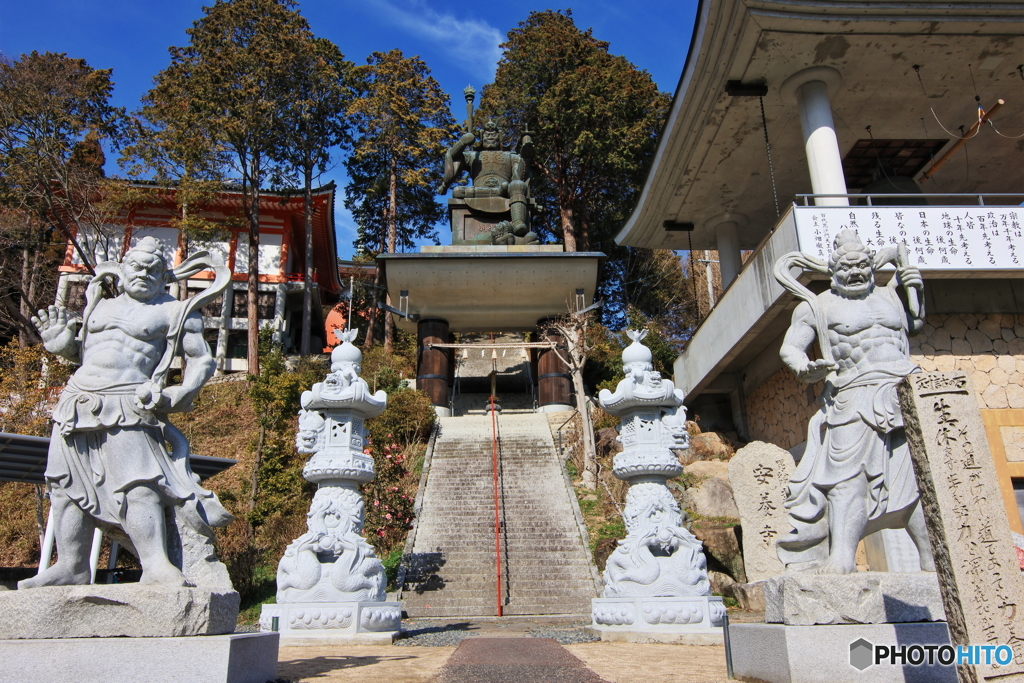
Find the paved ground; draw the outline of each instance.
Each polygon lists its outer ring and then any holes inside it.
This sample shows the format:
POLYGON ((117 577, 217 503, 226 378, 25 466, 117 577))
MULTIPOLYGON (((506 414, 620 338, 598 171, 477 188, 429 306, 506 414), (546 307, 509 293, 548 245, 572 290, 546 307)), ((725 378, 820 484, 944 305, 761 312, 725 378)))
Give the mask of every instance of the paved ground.
MULTIPOLYGON (((700 646, 588 642, 559 646, 552 640, 532 639, 536 646, 525 648, 522 641, 508 641, 508 645, 493 644, 489 653, 479 648, 496 638, 521 638, 534 635, 557 638, 559 630, 571 635, 579 630, 580 620, 523 618, 498 620, 418 621, 405 625, 412 631, 430 629, 432 634, 456 633, 451 644, 436 646, 289 647, 280 650, 278 676, 293 683, 441 683, 485 682, 530 683, 534 681, 576 683, 726 683, 725 646, 700 646), (457 643, 464 638, 474 639, 454 658, 457 643), (511 659, 518 659, 519 667, 501 665, 511 659), (548 678, 536 678, 547 666, 548 678)), ((732 622, 758 620, 756 615, 730 612, 732 622)), ((562 642, 573 642, 570 636, 562 642)))

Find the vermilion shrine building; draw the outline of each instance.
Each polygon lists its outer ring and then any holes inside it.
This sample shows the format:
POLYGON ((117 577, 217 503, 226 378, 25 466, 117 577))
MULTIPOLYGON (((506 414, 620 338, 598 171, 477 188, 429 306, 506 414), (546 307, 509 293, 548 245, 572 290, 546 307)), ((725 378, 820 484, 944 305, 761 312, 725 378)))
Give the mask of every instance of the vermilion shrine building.
MULTIPOLYGON (((218 372, 247 370, 247 319, 248 227, 243 218, 242 193, 228 189, 219 192, 217 198, 198 209, 204 219, 224 225, 222 238, 206 243, 193 242, 187 246, 179 230, 170 225, 177 212, 173 188, 154 188, 153 199, 140 204, 128 212, 123 221, 99 231, 78 230, 83 249, 96 255, 96 261, 117 260, 143 237, 152 236, 161 242, 168 262, 177 265, 189 254, 202 249, 210 251, 215 261, 231 268, 233 284, 223 295, 202 309, 206 338, 216 356, 218 372)), ((304 201, 300 193, 261 192, 260 209, 259 285, 257 306, 261 327, 272 328, 275 340, 283 345, 286 351, 298 348, 301 338, 303 295, 307 258, 314 260, 312 321, 314 349, 326 346, 321 304, 335 303, 343 291, 337 263, 334 218, 335 187, 333 183, 313 190, 313 253, 305 254, 304 201)), ((57 302, 79 311, 84 305, 84 291, 90 276, 73 246, 69 244, 60 271, 57 302)), ((208 287, 214 275, 208 270, 186 281, 189 297, 208 287)), ((177 285, 172 285, 172 294, 177 294, 177 285)))

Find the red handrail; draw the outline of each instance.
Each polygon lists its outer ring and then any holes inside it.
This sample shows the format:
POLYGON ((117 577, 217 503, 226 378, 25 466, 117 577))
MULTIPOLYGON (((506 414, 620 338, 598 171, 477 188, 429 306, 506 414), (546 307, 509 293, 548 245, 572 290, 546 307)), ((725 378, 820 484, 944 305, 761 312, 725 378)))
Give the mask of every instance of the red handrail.
POLYGON ((498 475, 498 451, 496 422, 495 397, 492 392, 489 398, 492 421, 492 462, 494 501, 495 524, 495 555, 497 586, 497 617, 503 616, 501 577, 500 530, 498 475))

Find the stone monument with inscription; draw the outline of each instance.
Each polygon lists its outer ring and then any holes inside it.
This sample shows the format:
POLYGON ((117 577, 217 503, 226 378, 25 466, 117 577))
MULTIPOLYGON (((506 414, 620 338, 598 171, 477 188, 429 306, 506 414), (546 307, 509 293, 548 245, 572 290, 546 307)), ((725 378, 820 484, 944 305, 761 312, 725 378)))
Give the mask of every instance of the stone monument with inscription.
POLYGON ((1011 533, 1001 502, 1001 495, 982 419, 971 384, 964 372, 914 374, 900 385, 899 392, 909 444, 940 583, 952 645, 1011 646, 1014 659, 1001 665, 960 666, 960 683, 994 680, 1010 682, 1024 680, 1024 579, 1019 568, 1011 533))
POLYGON ((319 485, 307 516, 307 532, 292 541, 278 565, 276 604, 263 606, 260 621, 261 631, 280 631, 284 645, 366 643, 390 644, 401 629, 401 603, 385 601, 386 578, 384 568, 362 533, 366 509, 358 485, 373 480, 375 474, 372 456, 365 450, 367 433, 363 420, 382 414, 388 398, 384 391, 371 392, 365 380, 359 377, 362 352, 352 344, 359 330, 335 332, 342 343, 331 352, 331 372, 302 396, 296 445, 299 452, 312 455, 303 470, 304 478, 319 485))
POLYGON ((624 514, 627 534, 606 562, 603 597, 592 600, 593 627, 606 639, 629 639, 700 642, 702 636, 709 643, 720 642, 724 608, 721 598, 712 596, 701 542, 683 526, 680 509, 666 483, 668 479, 679 475, 683 469, 673 449, 689 448, 682 393, 653 369, 651 351, 641 343, 647 330, 627 332, 633 343, 622 352, 624 378, 613 392, 602 390, 599 397, 602 410, 622 418, 619 438, 624 450, 613 458, 614 476, 630 482, 624 514))
POLYGON ((729 479, 732 485, 735 501, 740 514, 743 543, 743 558, 747 580, 752 583, 781 574, 786 569, 776 554, 776 539, 789 529, 785 507, 785 484, 794 468, 792 455, 787 451, 770 443, 752 442, 737 451, 729 463, 729 479))
POLYGON ((169 420, 169 413, 191 410, 194 397, 216 369, 204 336, 200 308, 221 293, 230 281, 230 273, 201 251, 171 269, 157 240, 148 236, 126 253, 122 263, 102 262, 86 288, 86 306, 81 319, 54 305, 32 317, 47 350, 78 365, 56 404, 46 471, 58 557, 56 563, 18 584, 18 590, 0 593, 0 637, 5 655, 3 669, 8 680, 33 681, 73 680, 80 681, 134 680, 263 681, 276 675, 277 635, 234 634, 239 602, 224 565, 216 559, 212 529, 233 521, 213 493, 202 488, 189 466, 189 441, 169 420), (140 584, 91 585, 89 552, 95 528, 137 555, 143 571, 140 584), (210 286, 191 299, 179 301, 165 292, 168 285, 210 270, 216 275, 210 286), (180 385, 167 384, 172 364, 180 355, 184 361, 180 385), (230 661, 249 660, 248 671, 232 670, 230 661))
MULTIPOLYGON (((850 648, 861 641, 884 646, 941 645, 949 642, 929 541, 908 447, 896 387, 903 378, 919 370, 910 360, 908 336, 923 328, 923 282, 917 269, 909 264, 904 246, 871 251, 853 230, 839 232, 827 262, 806 253, 789 253, 776 262, 775 277, 800 300, 780 351, 782 360, 803 382, 825 381, 817 412, 810 420, 805 452, 789 479, 785 506, 790 531, 777 537, 777 553, 787 572, 764 580, 765 624, 737 624, 733 629, 734 670, 738 676, 778 683, 861 681, 863 673, 851 663, 850 648), (916 545, 924 573, 856 572, 855 556, 858 543, 867 535, 886 528, 905 528, 916 545), (815 296, 792 275, 793 266, 828 274, 832 282, 829 290, 815 296), (880 266, 895 261, 896 275, 887 286, 876 286, 875 273, 880 266), (807 355, 816 340, 822 353, 820 360, 807 355)), ((870 674, 873 681, 953 681, 956 672, 937 663, 918 667, 875 667, 870 674)))

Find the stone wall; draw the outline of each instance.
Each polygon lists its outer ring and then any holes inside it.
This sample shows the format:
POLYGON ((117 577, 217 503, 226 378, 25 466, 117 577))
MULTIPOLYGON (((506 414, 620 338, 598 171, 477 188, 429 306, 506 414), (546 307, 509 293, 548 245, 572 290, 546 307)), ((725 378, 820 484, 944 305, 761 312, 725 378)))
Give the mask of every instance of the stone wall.
POLYGON ((745 397, 745 403, 749 431, 751 440, 769 442, 787 450, 805 441, 808 421, 818 407, 815 399, 823 388, 823 383, 809 385, 799 381, 786 366, 772 375, 752 393, 745 397))
MULTIPOLYGON (((943 314, 927 316, 923 333, 911 339, 911 359, 925 371, 941 371, 964 370, 972 377, 981 409, 1024 408, 1024 315, 998 314, 943 314)), ((784 366, 745 398, 750 439, 770 442, 788 450, 805 440, 808 420, 817 408, 814 398, 823 387, 817 383, 810 392, 807 385, 798 381, 791 371, 784 366)))
POLYGON ((1024 408, 1024 315, 998 314, 950 314, 946 315, 927 316, 924 332, 911 340, 912 359, 926 371, 941 371, 964 370, 971 376, 982 409, 1024 408))

